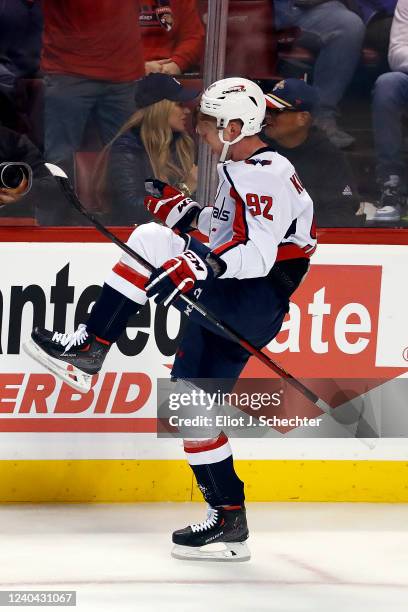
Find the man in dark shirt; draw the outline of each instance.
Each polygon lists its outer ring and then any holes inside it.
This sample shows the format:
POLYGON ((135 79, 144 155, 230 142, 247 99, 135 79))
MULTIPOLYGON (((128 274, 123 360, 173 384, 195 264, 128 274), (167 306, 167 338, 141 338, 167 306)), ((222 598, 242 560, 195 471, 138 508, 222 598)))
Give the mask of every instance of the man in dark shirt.
POLYGON ((313 200, 317 225, 321 227, 344 227, 361 225, 361 217, 355 214, 359 207, 359 198, 351 169, 343 153, 331 143, 325 134, 313 125, 313 116, 319 108, 318 94, 315 89, 303 81, 295 79, 287 79, 278 83, 266 97, 267 106, 263 139, 293 164, 302 182, 313 200))

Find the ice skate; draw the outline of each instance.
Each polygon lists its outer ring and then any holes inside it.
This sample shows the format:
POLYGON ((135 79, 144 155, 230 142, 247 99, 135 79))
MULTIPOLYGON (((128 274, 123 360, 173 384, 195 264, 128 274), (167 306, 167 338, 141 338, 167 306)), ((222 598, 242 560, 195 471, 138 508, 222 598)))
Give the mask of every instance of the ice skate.
POLYGON ((232 506, 226 507, 220 506, 215 508, 209 507, 207 519, 201 523, 188 526, 173 533, 172 540, 175 545, 172 551, 172 556, 177 559, 188 560, 235 562, 249 561, 250 557, 250 552, 245 542, 249 536, 244 506, 232 506))
POLYGON ((54 373, 66 383, 81 393, 86 393, 91 388, 92 376, 99 372, 109 348, 110 344, 87 332, 85 324, 81 324, 75 332, 70 334, 49 331, 45 329, 35 328, 29 341, 23 345, 24 351, 35 360, 54 373))

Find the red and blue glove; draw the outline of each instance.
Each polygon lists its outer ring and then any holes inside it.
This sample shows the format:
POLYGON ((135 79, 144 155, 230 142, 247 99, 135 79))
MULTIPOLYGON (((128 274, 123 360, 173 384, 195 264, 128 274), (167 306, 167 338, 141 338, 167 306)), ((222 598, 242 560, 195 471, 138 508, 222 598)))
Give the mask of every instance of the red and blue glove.
POLYGON ((155 296, 155 303, 162 303, 167 306, 177 299, 181 294, 186 293, 192 289, 197 281, 202 281, 208 278, 214 278, 215 274, 213 268, 193 251, 189 250, 167 261, 159 268, 154 271, 150 277, 149 282, 146 286, 146 293, 149 298, 155 296))
POLYGON ((186 231, 194 218, 201 209, 200 205, 177 189, 157 179, 147 179, 145 182, 145 188, 149 195, 144 198, 144 205, 154 217, 172 229, 177 229, 181 231, 186 231))

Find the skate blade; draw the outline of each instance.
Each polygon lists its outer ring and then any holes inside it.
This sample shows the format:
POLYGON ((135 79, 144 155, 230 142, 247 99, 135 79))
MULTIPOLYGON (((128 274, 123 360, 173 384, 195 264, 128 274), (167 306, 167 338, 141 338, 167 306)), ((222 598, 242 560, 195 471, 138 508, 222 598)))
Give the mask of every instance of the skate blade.
POLYGON ((173 558, 181 560, 207 561, 224 562, 240 562, 249 561, 251 557, 250 550, 245 542, 230 542, 226 543, 211 544, 201 547, 193 547, 178 545, 176 544, 173 548, 171 555, 173 558), (220 544, 224 545, 222 549, 219 548, 220 544), (219 547, 216 549, 213 547, 219 547))
POLYGON ((92 383, 92 375, 84 372, 72 365, 54 358, 49 355, 42 349, 31 339, 28 342, 24 343, 22 348, 28 355, 47 369, 55 374, 64 382, 80 393, 85 393, 89 391, 92 383))

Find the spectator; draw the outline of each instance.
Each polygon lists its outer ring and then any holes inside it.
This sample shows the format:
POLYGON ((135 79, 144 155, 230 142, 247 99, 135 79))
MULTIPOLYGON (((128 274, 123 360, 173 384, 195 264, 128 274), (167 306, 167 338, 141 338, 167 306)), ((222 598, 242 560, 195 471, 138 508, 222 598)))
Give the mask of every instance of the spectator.
POLYGON ((45 73, 45 155, 49 161, 58 163, 71 157, 80 147, 86 123, 92 110, 96 115, 101 136, 104 143, 109 142, 134 110, 134 81, 144 74, 144 63, 140 37, 138 0, 98 0, 96 9, 94 0, 66 0, 59 2, 52 0, 43 0, 44 18, 44 44, 42 66, 45 73))
POLYGON ((303 31, 298 43, 305 47, 311 46, 319 48, 314 68, 313 83, 319 91, 320 97, 320 110, 316 118, 316 123, 326 134, 333 144, 341 148, 346 148, 354 142, 354 138, 338 127, 336 119, 337 105, 341 100, 352 77, 360 57, 361 47, 365 32, 365 26, 360 17, 338 0, 296 0, 292 2, 285 0, 274 0, 275 14, 275 27, 279 29, 289 27, 298 27, 303 31))
POLYGON ((142 0, 141 6, 140 21, 145 59, 146 74, 158 72, 167 74, 176 75, 199 68, 204 51, 204 28, 198 12, 196 0, 142 0))
POLYGON ((392 25, 388 60, 392 71, 381 75, 375 83, 373 95, 373 124, 377 166, 376 170, 377 178, 380 188, 380 208, 376 211, 375 221, 398 221, 406 201, 406 192, 407 186, 405 178, 406 171, 402 155, 402 116, 408 107, 408 0, 399 0, 396 9, 392 25))
MULTIPOLYGON (((24 182, 18 186, 14 192, 0 190, 0 205, 13 203, 12 207, 6 207, 0 211, 0 217, 12 215, 16 217, 34 217, 43 225, 60 225, 69 223, 72 215, 71 210, 67 202, 60 192, 57 184, 44 165, 44 159, 39 151, 26 136, 17 133, 5 127, 0 124, 0 162, 24 162, 31 167, 33 175, 33 182, 31 191, 26 195, 24 182)), ((79 215, 73 221, 80 222, 79 215)))
POLYGON ((181 190, 190 195, 196 189, 197 169, 194 163, 194 142, 187 132, 187 120, 190 111, 183 106, 183 102, 194 99, 199 92, 185 89, 173 76, 161 74, 152 74, 137 82, 136 100, 137 110, 105 150, 97 167, 96 174, 102 176, 101 188, 108 186, 109 199, 114 203, 110 223, 117 225, 130 225, 152 219, 142 203, 146 194, 144 186, 145 179, 153 176, 165 182, 176 184, 181 190))
POLYGON ((0 9, 0 88, 5 93, 13 93, 17 79, 19 78, 35 76, 39 69, 41 49, 42 26, 43 28, 41 9, 39 0, 3 0, 0 9))
POLYGON ((271 93, 266 94, 267 107, 265 120, 264 139, 293 164, 303 184, 313 200, 317 226, 323 227, 344 227, 360 225, 356 212, 359 207, 359 200, 352 172, 342 152, 330 142, 327 136, 320 129, 313 125, 313 116, 318 110, 319 101, 316 89, 298 79, 287 79, 277 84, 271 93))

